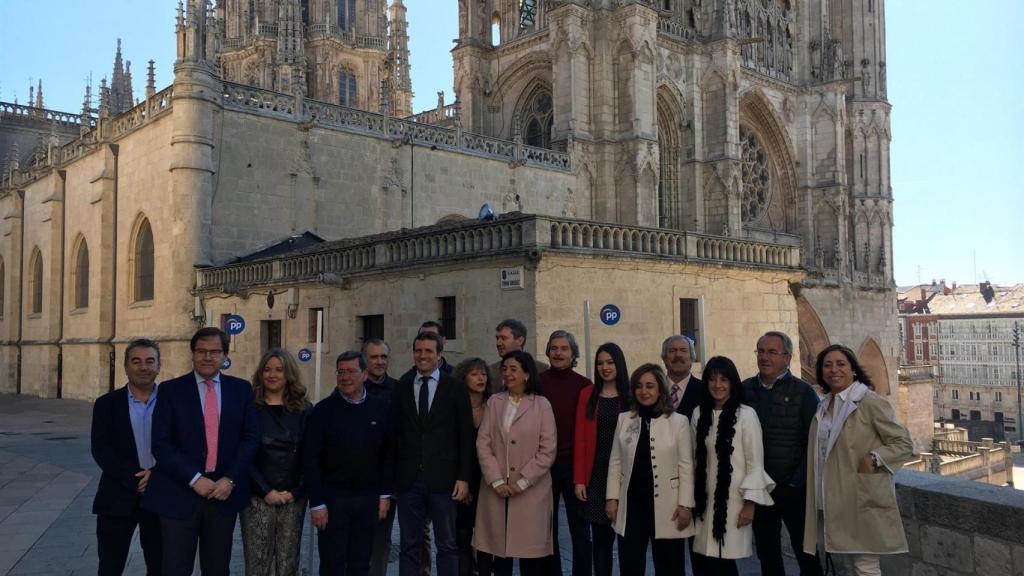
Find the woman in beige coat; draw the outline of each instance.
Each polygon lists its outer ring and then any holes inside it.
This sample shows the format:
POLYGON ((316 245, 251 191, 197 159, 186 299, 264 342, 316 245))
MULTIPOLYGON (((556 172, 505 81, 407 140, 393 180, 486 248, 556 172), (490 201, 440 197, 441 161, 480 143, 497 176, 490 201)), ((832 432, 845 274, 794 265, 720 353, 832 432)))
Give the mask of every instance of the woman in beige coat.
POLYGON ((692 443, 688 418, 671 410, 666 376, 659 366, 645 363, 635 371, 630 380, 633 410, 619 415, 608 468, 606 511, 618 536, 620 575, 644 576, 646 567, 646 550, 650 541, 655 571, 658 576, 684 574, 684 539, 694 534, 690 512, 694 505, 693 487, 692 443))
POLYGON ((539 394, 539 382, 534 361, 530 355, 521 351, 507 353, 501 364, 505 391, 489 397, 477 437, 477 450, 482 473, 482 480, 478 500, 473 545, 478 551, 479 575, 512 575, 513 558, 520 559, 520 573, 524 576, 539 575, 543 565, 541 559, 553 553, 552 530, 552 494, 550 468, 554 461, 556 450, 556 432, 554 415, 549 401, 539 394))
POLYGON ((818 382, 827 394, 822 400, 810 428, 807 458, 809 487, 807 491, 804 543, 804 551, 812 555, 819 544, 824 548, 827 563, 829 554, 850 555, 856 573, 863 576, 881 574, 879 555, 907 552, 908 548, 895 495, 893 475, 912 456, 912 442, 906 429, 896 421, 893 408, 872 390, 870 379, 860 366, 853 352, 844 346, 834 344, 824 349, 817 358, 816 373, 818 382))

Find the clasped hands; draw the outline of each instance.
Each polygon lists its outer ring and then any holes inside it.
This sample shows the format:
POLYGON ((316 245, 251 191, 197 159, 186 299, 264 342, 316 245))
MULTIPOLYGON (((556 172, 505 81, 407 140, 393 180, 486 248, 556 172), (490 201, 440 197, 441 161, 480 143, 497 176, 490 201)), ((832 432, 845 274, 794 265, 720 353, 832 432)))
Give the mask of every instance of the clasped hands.
POLYGON ((205 476, 201 476, 192 486, 194 491, 203 498, 212 499, 223 501, 229 497, 234 487, 233 483, 229 478, 225 477, 215 481, 205 476))

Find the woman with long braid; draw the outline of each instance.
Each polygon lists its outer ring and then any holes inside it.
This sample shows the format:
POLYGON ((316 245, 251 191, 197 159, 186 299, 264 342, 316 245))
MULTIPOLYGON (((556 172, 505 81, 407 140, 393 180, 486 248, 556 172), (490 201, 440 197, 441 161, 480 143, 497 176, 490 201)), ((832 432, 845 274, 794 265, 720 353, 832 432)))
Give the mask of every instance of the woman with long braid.
POLYGON ((769 492, 774 488, 774 481, 764 472, 761 428, 755 410, 741 403, 741 381, 734 363, 729 358, 718 356, 708 361, 703 372, 703 383, 706 388, 701 404, 693 413, 693 422, 695 450, 694 519, 696 532, 691 560, 695 575, 729 576, 738 574, 736 559, 752 556, 752 522, 756 503, 764 506, 773 505, 769 492))

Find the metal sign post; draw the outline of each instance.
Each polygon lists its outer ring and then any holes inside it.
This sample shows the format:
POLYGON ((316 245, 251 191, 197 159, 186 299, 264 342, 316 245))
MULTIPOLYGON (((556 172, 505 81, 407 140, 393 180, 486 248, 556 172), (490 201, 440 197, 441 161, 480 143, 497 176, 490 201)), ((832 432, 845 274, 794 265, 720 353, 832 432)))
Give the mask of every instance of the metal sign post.
POLYGON ((584 355, 586 370, 586 377, 593 382, 593 369, 591 351, 590 313, 590 300, 585 300, 583 304, 584 332, 584 355))
MULTIPOLYGON (((315 374, 314 378, 315 382, 315 396, 317 403, 321 398, 322 353, 323 335, 323 309, 317 311, 316 328, 316 338, 313 356, 315 374)), ((309 576, 313 575, 313 559, 315 551, 314 541, 316 528, 312 525, 312 519, 310 518, 307 523, 309 527, 309 532, 307 538, 308 546, 308 550, 306 566, 303 571, 304 575, 309 576)))

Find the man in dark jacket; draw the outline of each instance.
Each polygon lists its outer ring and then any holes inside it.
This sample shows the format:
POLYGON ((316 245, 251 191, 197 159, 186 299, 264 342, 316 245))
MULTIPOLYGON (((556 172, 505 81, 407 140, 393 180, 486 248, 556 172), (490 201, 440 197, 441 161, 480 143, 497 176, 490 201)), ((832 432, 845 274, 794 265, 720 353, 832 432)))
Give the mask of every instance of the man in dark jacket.
POLYGON ((775 506, 756 506, 753 529, 762 574, 766 576, 785 576, 781 548, 781 524, 785 524, 803 576, 820 575, 821 571, 816 555, 802 553, 803 545, 806 479, 806 454, 809 429, 818 404, 818 395, 808 383, 794 376, 789 369, 793 348, 791 338, 783 332, 771 331, 766 333, 757 341, 756 354, 759 374, 743 382, 744 401, 756 410, 762 429, 765 471, 777 484, 771 495, 775 506))
POLYGON ((456 502, 464 501, 469 495, 468 482, 472 473, 473 460, 476 456, 471 408, 465 386, 440 370, 439 359, 443 349, 441 337, 433 332, 420 332, 412 344, 417 373, 412 378, 404 377, 396 387, 392 400, 394 419, 395 486, 401 535, 400 576, 419 576, 421 572, 421 554, 424 521, 429 517, 434 527, 438 576, 455 576, 459 567, 455 534, 456 502))
POLYGON ((161 574, 162 550, 159 516, 140 507, 141 498, 148 485, 154 461, 151 449, 152 417, 157 398, 156 380, 160 369, 160 356, 158 344, 152 340, 140 339, 130 342, 125 351, 124 366, 128 381, 126 386, 110 392, 96 399, 93 411, 91 442, 92 455, 102 471, 93 506, 93 513, 97 515, 97 548, 99 559, 98 575, 103 576, 118 576, 123 574, 135 528, 139 527, 140 539, 148 575, 161 574))
POLYGON ((697 359, 694 349, 694 343, 689 337, 679 334, 668 337, 663 343, 661 357, 666 369, 666 374, 669 380, 670 402, 675 410, 689 419, 692 415, 693 411, 699 404, 704 395, 704 388, 700 379, 693 375, 691 370, 694 363, 697 359))
MULTIPOLYGON (((380 397, 386 401, 390 410, 390 404, 394 389, 399 381, 388 374, 388 370, 390 359, 390 347, 384 340, 376 338, 369 338, 363 341, 362 352, 366 366, 366 375, 364 386, 368 395, 380 397)), ((389 559, 392 543, 391 535, 394 523, 397 507, 390 504, 386 517, 378 522, 375 531, 373 542, 373 549, 370 562, 370 576, 385 576, 389 559)))

